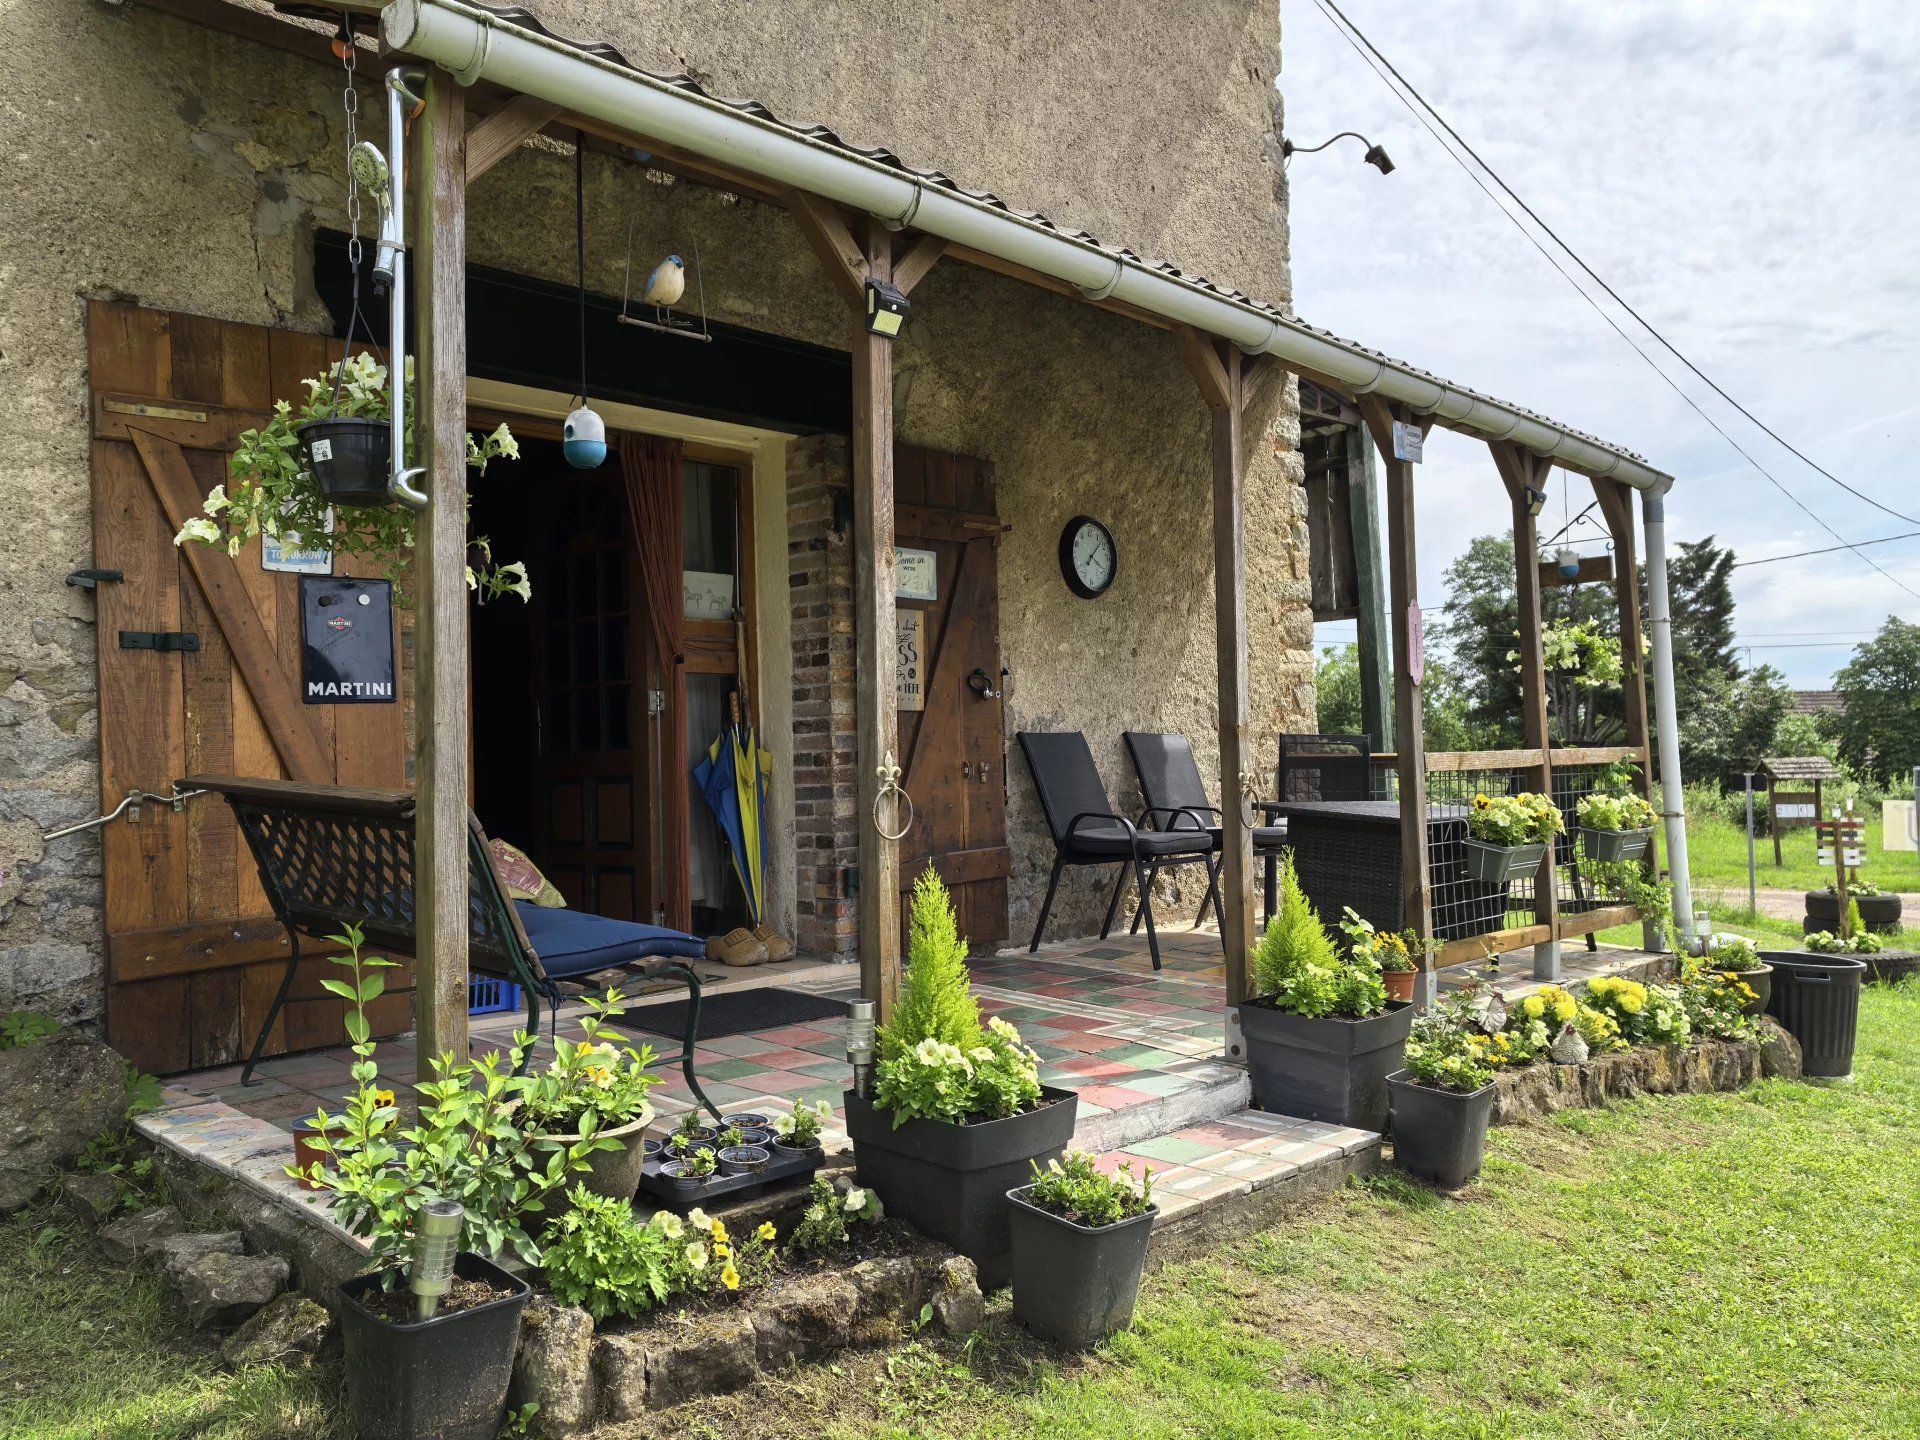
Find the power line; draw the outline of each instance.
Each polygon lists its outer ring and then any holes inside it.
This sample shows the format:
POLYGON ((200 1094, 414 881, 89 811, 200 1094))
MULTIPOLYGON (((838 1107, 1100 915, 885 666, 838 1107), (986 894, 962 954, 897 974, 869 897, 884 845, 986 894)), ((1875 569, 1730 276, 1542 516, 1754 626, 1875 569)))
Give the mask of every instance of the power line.
POLYGON ((1395 77, 1472 158, 1542 231, 1664 348, 1727 403, 1796 458, 1858 499, 1910 524, 1920 524, 1920 519, 1894 510, 1836 476, 1811 459, 1725 391, 1650 323, 1550 227, 1471 146, 1339 9, 1335 0, 1317 0, 1335 13, 1395 77))
MULTIPOLYGON (((1866 556, 1755 459, 1652 359, 1645 349, 1580 285, 1552 253, 1505 207, 1475 172, 1445 141, 1408 97, 1418 102, 1553 241, 1662 344, 1694 372, 1701 373, 1585 264, 1525 203, 1398 71, 1332 0, 1314 0, 1326 18, 1440 146, 1498 209, 1595 311, 1689 407, 1775 488, 1842 544, 1839 548, 1854 550, 1866 564, 1912 597, 1920 600, 1920 591, 1915 591, 1866 556), (1386 77, 1390 74, 1406 94, 1386 77)), ((1828 474, 1828 478, 1881 509, 1913 525, 1920 521, 1884 506, 1828 474)), ((1744 415, 1748 413, 1702 374, 1701 378, 1744 415)), ((1773 432, 1756 419, 1754 423, 1771 436, 1773 432)))
POLYGON ((1731 569, 1832 553, 1839 550, 1853 550, 1863 546, 1876 545, 1920 537, 1920 529, 1892 536, 1871 539, 1841 545, 1735 562, 1731 569))

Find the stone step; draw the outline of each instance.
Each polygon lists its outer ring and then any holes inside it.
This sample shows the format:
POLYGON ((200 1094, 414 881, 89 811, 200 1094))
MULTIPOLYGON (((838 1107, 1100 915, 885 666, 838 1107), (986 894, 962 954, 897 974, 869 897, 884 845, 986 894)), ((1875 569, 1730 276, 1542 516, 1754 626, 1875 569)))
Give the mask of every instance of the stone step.
POLYGON ((1080 1113, 1073 1137, 1074 1147, 1098 1153, 1120 1149, 1145 1139, 1169 1134, 1186 1127, 1225 1117, 1246 1109, 1252 1101, 1247 1071, 1224 1062, 1194 1061, 1194 1074, 1205 1076, 1203 1082, 1154 1099, 1097 1114, 1080 1113))

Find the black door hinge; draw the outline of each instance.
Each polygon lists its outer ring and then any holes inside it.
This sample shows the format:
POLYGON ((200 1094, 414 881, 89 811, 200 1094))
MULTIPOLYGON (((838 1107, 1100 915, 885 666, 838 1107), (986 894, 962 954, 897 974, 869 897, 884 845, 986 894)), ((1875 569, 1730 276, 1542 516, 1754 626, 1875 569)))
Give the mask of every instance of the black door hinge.
POLYGON ((143 632, 122 630, 119 635, 121 649, 133 650, 151 650, 163 652, 197 652, 201 648, 199 635, 194 632, 143 632))
POLYGON ((68 586, 82 588, 93 592, 101 582, 124 582, 124 571, 117 569, 88 568, 68 573, 65 582, 68 586))

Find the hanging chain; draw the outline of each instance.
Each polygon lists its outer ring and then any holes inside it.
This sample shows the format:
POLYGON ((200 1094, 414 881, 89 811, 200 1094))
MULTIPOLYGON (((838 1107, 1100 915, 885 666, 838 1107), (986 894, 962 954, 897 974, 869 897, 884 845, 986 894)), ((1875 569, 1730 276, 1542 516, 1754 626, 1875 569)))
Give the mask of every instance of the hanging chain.
POLYGON ((354 325, 359 316, 362 255, 360 187, 353 175, 353 152, 358 143, 359 98, 356 81, 357 46, 352 29, 351 15, 343 14, 340 33, 335 42, 343 67, 344 80, 342 101, 345 120, 345 145, 349 236, 348 253, 351 289, 351 305, 340 359, 335 371, 331 410, 337 414, 344 372, 353 341, 354 325))

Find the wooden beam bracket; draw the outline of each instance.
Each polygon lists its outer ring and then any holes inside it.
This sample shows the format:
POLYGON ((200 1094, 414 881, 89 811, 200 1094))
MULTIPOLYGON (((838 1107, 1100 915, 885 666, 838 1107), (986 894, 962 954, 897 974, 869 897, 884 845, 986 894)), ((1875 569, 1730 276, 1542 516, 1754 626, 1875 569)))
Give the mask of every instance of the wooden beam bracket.
POLYGON ((837 209, 820 197, 796 190, 789 198, 788 208, 802 232, 821 260, 830 281, 841 296, 858 310, 865 310, 865 283, 871 272, 866 253, 837 209))
POLYGON ((562 106, 522 93, 499 109, 469 126, 466 136, 466 181, 470 184, 513 153, 523 143, 556 119, 562 112, 562 106))

